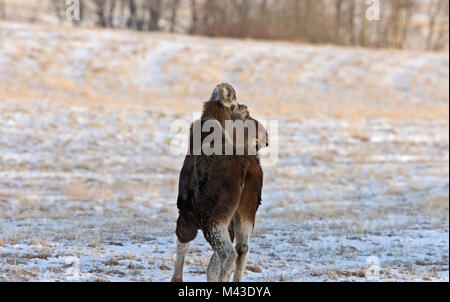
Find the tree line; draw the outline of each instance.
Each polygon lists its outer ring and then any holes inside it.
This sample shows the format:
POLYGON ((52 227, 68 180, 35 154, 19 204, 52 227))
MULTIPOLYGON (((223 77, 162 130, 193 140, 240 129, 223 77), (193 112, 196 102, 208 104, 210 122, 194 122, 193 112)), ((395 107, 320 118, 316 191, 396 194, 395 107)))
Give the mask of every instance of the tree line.
MULTIPOLYGON (((357 0, 80 0, 80 21, 73 21, 76 25, 96 26, 104 28, 126 28, 139 31, 157 31, 180 32, 198 35, 264 39, 293 40, 311 43, 327 43, 367 47, 410 48, 412 43, 420 44, 424 50, 439 50, 448 48, 449 0, 381 0, 377 1, 357 0), (380 3, 379 20, 368 19, 368 11, 376 2, 380 3)), ((61 22, 65 22, 67 5, 65 0, 49 0, 51 10, 61 22)), ((4 0, 0 0, 0 17, 5 17, 4 0)))

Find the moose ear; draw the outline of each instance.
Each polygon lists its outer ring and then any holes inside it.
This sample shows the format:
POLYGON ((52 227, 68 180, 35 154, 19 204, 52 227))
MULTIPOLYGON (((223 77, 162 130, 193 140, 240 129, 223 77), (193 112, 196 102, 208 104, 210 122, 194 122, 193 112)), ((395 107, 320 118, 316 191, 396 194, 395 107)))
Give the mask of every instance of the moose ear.
POLYGON ((220 100, 223 106, 224 105, 226 107, 231 107, 232 103, 230 99, 230 93, 226 85, 220 85, 220 100))
POLYGON ((221 84, 217 84, 212 93, 209 101, 217 102, 221 102, 222 104, 221 95, 221 84))
POLYGON ((231 85, 224 83, 217 85, 214 89, 210 99, 210 101, 218 101, 224 106, 228 108, 232 105, 236 105, 237 107, 236 96, 233 88, 231 85))
POLYGON ((234 106, 238 107, 238 104, 236 100, 236 95, 234 89, 231 85, 227 84, 220 84, 220 101, 225 107, 230 108, 231 108, 233 104, 234 106))

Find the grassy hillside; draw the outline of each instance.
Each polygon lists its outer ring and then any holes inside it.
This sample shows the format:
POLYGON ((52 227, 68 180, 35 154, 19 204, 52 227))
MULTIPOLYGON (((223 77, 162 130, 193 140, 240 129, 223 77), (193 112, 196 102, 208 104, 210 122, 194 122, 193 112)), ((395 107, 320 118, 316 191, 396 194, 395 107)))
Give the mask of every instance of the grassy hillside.
MULTIPOLYGON (((2 22, 0 26, 0 280, 165 281, 170 280, 175 256, 175 230, 178 177, 184 157, 170 153, 171 138, 169 127, 175 119, 185 118, 191 121, 217 82, 230 81, 237 89, 239 101, 248 105, 252 115, 258 119, 278 120, 278 164, 264 167, 263 196, 250 246, 249 264, 243 281, 365 281, 371 278, 375 264, 380 267, 376 279, 384 281, 448 280, 449 234, 449 127, 448 54, 347 48, 206 38, 163 34, 141 34, 125 31, 100 31, 2 22)), ((211 249, 200 233, 186 256, 185 281, 204 281, 211 249)))

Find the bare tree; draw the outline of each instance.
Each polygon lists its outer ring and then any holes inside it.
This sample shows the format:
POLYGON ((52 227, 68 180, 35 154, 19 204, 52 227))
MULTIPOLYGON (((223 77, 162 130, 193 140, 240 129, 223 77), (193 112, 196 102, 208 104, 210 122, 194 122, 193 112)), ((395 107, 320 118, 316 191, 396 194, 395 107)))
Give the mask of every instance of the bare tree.
POLYGON ((267 0, 262 0, 260 6, 260 14, 264 17, 266 13, 267 5, 267 0))
POLYGON ((342 11, 343 1, 341 0, 336 0, 335 7, 335 41, 338 43, 342 43, 340 32, 341 32, 341 25, 342 11))
POLYGON ((231 2, 236 10, 240 20, 245 21, 248 19, 250 10, 250 4, 249 0, 231 0, 231 2))
POLYGON ((129 10, 129 14, 130 12, 129 18, 127 22, 127 27, 131 28, 132 29, 138 29, 137 7, 135 0, 128 0, 129 10))
POLYGON ((409 0, 398 0, 396 1, 390 2, 391 6, 391 12, 390 19, 388 25, 387 31, 389 39, 389 44, 388 46, 402 49, 407 36, 412 14, 411 12, 413 5, 413 1, 409 0))
POLYGON ((354 45, 356 40, 355 35, 354 25, 355 23, 355 6, 356 8, 355 1, 353 0, 349 0, 348 15, 347 31, 348 33, 348 40, 351 45, 354 45))
POLYGON ((446 44, 448 45, 449 39, 449 0, 446 0, 444 5, 443 6, 441 22, 438 31, 438 36, 434 47, 433 48, 435 51, 444 49, 446 44))
POLYGON ((198 11, 197 0, 190 0, 191 19, 190 26, 188 32, 191 34, 196 34, 198 31, 198 11))
POLYGON ((114 27, 115 13, 116 8, 117 4, 117 0, 110 0, 110 6, 109 8, 107 26, 112 27, 114 27))
POLYGON ((162 9, 162 0, 149 0, 149 14, 150 12, 149 27, 148 25, 149 30, 154 31, 160 30, 159 23, 161 17, 162 9))
MULTIPOLYGON (((245 37, 269 39, 280 39, 297 40, 313 43, 329 43, 361 46, 402 48, 411 46, 408 42, 423 43, 423 48, 434 51, 447 47, 449 38, 449 0, 430 0, 426 3, 415 0, 401 0, 383 1, 381 8, 381 20, 373 21, 368 19, 366 15, 368 7, 367 1, 361 0, 201 0, 81 0, 82 20, 73 22, 77 25, 95 25, 101 27, 124 27, 134 30, 166 30, 172 32, 183 26, 179 14, 182 6, 190 9, 190 15, 185 29, 187 33, 214 36, 245 37), (425 12, 428 16, 425 35, 421 32, 421 28, 413 22, 416 14, 425 12), (413 40, 413 35, 417 35, 420 39, 413 40), (164 25, 161 20, 167 21, 164 25)), ((65 20, 66 5, 64 0, 47 0, 60 22, 65 20)), ((5 16, 5 0, 0 0, 0 18, 5 16)))
POLYGON ((177 13, 180 2, 180 0, 172 0, 171 7, 170 27, 169 31, 172 32, 174 32, 177 20, 177 13))
MULTIPOLYGON (((447 28, 448 27, 449 13, 449 0, 430 0, 428 7, 428 32, 426 42, 426 50, 439 50, 442 46, 442 41, 445 35, 442 24, 447 24, 447 28)), ((448 28, 446 33, 448 34, 448 28)))
POLYGON ((97 19, 97 26, 102 27, 106 27, 107 24, 105 14, 106 4, 106 0, 95 0, 94 3, 95 3, 97 19))
POLYGON ((52 0, 51 4, 55 13, 55 14, 60 22, 63 22, 65 19, 65 12, 66 10, 65 5, 65 1, 56 0, 52 0))
POLYGON ((6 12, 5 7, 4 0, 0 0, 0 19, 6 19, 6 12))

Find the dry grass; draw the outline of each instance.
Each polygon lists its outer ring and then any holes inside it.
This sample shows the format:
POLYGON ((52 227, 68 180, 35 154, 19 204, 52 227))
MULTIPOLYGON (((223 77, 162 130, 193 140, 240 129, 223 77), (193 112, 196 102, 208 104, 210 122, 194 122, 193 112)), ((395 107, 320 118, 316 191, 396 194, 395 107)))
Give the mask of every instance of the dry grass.
POLYGON ((434 217, 438 217, 444 219, 449 219, 449 197, 447 196, 432 196, 428 198, 430 199, 425 200, 422 205, 425 212, 425 213, 434 217))
MULTIPOLYGON (((85 200, 87 201, 91 200, 95 200, 100 202, 107 199, 111 198, 112 194, 112 191, 110 187, 103 184, 99 184, 93 186, 84 181, 71 181, 65 186, 64 190, 64 194, 69 197, 81 200, 85 200)), ((86 166, 86 170, 89 170, 91 168, 88 166, 86 166)))
POLYGON ((91 190, 87 189, 84 183, 85 182, 72 182, 67 185, 67 186, 65 190, 65 194, 68 196, 83 200, 90 200, 95 198, 95 193, 91 190))
MULTIPOLYGON (((401 66, 421 55, 416 52, 395 52, 399 61, 398 66, 388 66, 379 58, 383 56, 389 58, 393 53, 389 50, 372 51, 337 47, 301 46, 291 43, 279 43, 279 48, 295 49, 306 57, 296 56, 297 52, 292 51, 292 57, 281 58, 273 48, 274 44, 263 42, 226 39, 211 39, 174 35, 114 31, 114 39, 101 36, 96 30, 67 28, 48 25, 30 25, 25 29, 36 34, 36 41, 28 41, 14 35, 20 31, 8 29, 8 23, 0 23, 0 30, 11 31, 6 38, 15 45, 11 67, 17 75, 14 79, 4 77, 0 83, 0 97, 12 100, 43 99, 71 104, 121 106, 148 109, 157 112, 185 113, 199 110, 197 103, 206 99, 211 90, 205 86, 213 86, 227 75, 232 75, 240 86, 238 95, 241 102, 248 104, 255 114, 271 117, 280 116, 290 119, 296 119, 300 116, 327 116, 341 119, 360 120, 369 118, 408 119, 448 119, 449 108, 447 103, 434 101, 448 98, 448 91, 441 81, 424 82, 421 70, 415 71, 411 76, 413 86, 410 95, 405 94, 403 89, 385 82, 383 78, 391 76, 388 71, 383 73, 384 68, 396 71, 409 72, 401 66), (155 83, 149 82, 150 87, 139 84, 155 71, 150 70, 142 75, 137 70, 162 42, 172 43, 176 39, 189 42, 178 51, 171 52, 159 62, 154 63, 162 74, 158 74, 155 83), (112 49, 107 57, 100 52, 92 50, 89 56, 81 58, 81 62, 72 62, 71 55, 77 46, 71 39, 72 35, 83 42, 96 48, 92 41, 98 42, 102 49, 112 49), (74 67, 74 63, 86 64, 81 78, 63 71, 74 67), (331 67, 329 74, 321 61, 345 58, 346 64, 331 67), (19 63, 28 57, 37 62, 40 71, 22 67, 19 63), (42 47, 47 33, 56 34, 59 43, 42 47), (303 74, 317 71, 320 75, 300 80, 303 74), (371 72, 360 74, 360 66, 370 67, 371 72), (217 53, 217 49, 230 44, 235 46, 217 53), (238 55, 230 50, 236 48, 245 50, 238 55), (164 90, 154 86, 160 81, 164 84, 164 90), (330 91, 320 89, 319 83, 329 87, 330 91), (200 47, 201 42, 208 42, 206 48, 200 47), (111 62, 120 58, 121 64, 111 62), (341 75, 343 69, 348 76, 341 75), (229 65, 227 60, 236 61, 229 65), (301 89, 304 84, 309 90, 301 89), (137 46, 128 48, 130 43, 137 46), (266 65, 267 70, 259 70, 266 65), (190 100, 198 100, 194 105, 190 100), (270 51, 264 47, 272 47, 270 51)), ((448 60, 443 54, 435 54, 432 63, 448 60)), ((441 76, 449 75, 447 70, 435 70, 441 76)), ((439 68, 432 64, 430 68, 439 68)))
MULTIPOLYGON (((87 67, 80 79, 72 75, 69 54, 78 46, 70 44, 70 39, 58 40, 58 49, 49 47, 32 56, 40 61, 41 74, 20 70, 31 43, 38 50, 41 40, 5 38, 19 49, 11 65, 18 78, 0 78, 0 134, 5 152, 0 155, 0 247, 7 251, 0 256, 1 280, 66 280, 65 270, 74 267, 67 257, 83 258, 83 281, 169 280, 175 255, 175 228, 178 175, 183 158, 172 156, 165 147, 170 138, 165 125, 172 120, 185 117, 200 108, 216 81, 226 76, 237 80, 239 101, 248 104, 254 117, 280 120, 280 158, 276 167, 264 167, 263 200, 257 215, 256 227, 251 243, 250 260, 245 279, 252 281, 364 280, 363 271, 367 255, 380 255, 392 269, 383 275, 398 280, 409 280, 413 278, 446 279, 432 272, 448 263, 446 233, 448 226, 448 151, 448 104, 435 101, 448 95, 441 82, 430 81, 425 87, 436 92, 420 94, 424 87, 420 74, 411 75, 416 86, 408 95, 378 79, 389 75, 379 57, 389 58, 390 52, 336 48, 310 47, 287 44, 268 46, 307 54, 302 66, 301 57, 283 57, 267 51, 265 42, 208 39, 209 48, 203 48, 204 38, 189 38, 189 45, 170 56, 160 58, 162 74, 153 82, 155 74, 147 70, 139 75, 139 68, 161 41, 184 40, 184 36, 116 32, 113 40, 94 31, 70 29, 66 33, 75 35, 88 47, 95 37, 101 49, 113 49, 106 59, 100 51, 85 61, 87 67), (380 75, 363 74, 360 83, 341 76, 340 67, 352 74, 354 66, 369 67, 373 62, 380 75), (325 66, 316 63, 334 57, 349 59, 349 66, 340 66, 321 74, 325 66), (217 54, 217 46, 231 44, 248 48, 240 52, 224 50, 217 54), (301 80, 306 88, 299 87, 299 79, 309 69, 319 76, 301 80), (122 58, 116 66, 112 58, 122 58), (321 90, 318 82, 330 88, 321 90), (148 79, 147 87, 138 83, 148 79), (394 269, 403 270, 401 275, 394 273, 394 269), (136 45, 125 51, 122 46, 136 45), (67 74, 58 73, 65 66, 67 74)), ((203 280, 211 251, 200 232, 186 259, 186 280, 203 280)), ((430 67, 440 80, 447 74, 435 63, 447 60, 436 53, 430 67)), ((421 54, 398 53, 400 72, 411 72, 402 66, 421 54)), ((30 31, 45 36, 46 32, 65 33, 62 28, 32 26, 30 31)))
MULTIPOLYGON (((305 105, 285 104, 279 107, 275 106, 276 103, 275 98, 268 98, 273 101, 262 102, 263 105, 256 110, 252 110, 258 113, 266 116, 277 115, 290 117, 293 112, 299 113, 303 116, 330 116, 335 118, 353 121, 360 121, 366 119, 382 118, 396 120, 421 119, 427 120, 444 119, 448 119, 449 111, 448 105, 444 104, 434 104, 431 106, 426 104, 410 106, 394 106, 396 105, 387 106, 380 104, 367 105, 369 104, 359 105, 354 103, 336 104, 326 104, 326 106, 314 105, 315 104, 305 105)), ((357 137, 367 140, 367 136, 356 133, 357 137)))
POLYGON ((16 245, 19 240, 19 239, 18 235, 14 232, 13 232, 8 235, 0 237, 0 247, 4 247, 7 245, 16 245))

